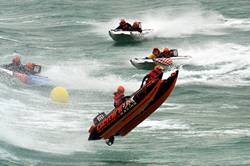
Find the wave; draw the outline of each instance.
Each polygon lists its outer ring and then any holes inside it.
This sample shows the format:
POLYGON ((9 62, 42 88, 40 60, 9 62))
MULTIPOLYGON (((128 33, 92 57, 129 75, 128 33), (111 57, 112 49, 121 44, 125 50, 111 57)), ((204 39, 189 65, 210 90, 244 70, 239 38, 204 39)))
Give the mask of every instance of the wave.
POLYGON ((244 46, 231 43, 226 43, 210 42, 203 45, 190 46, 183 48, 179 51, 192 56, 192 59, 188 65, 183 67, 180 73, 180 77, 179 78, 178 83, 185 84, 191 84, 195 83, 212 85, 227 86, 236 86, 240 85, 245 86, 249 85, 250 81, 249 77, 250 75, 249 68, 250 70, 250 59, 248 55, 250 50, 250 46, 244 46))
MULTIPOLYGON (((190 36, 194 34, 211 35, 216 36, 223 35, 229 33, 228 29, 236 28, 245 31, 250 31, 250 19, 232 18, 228 18, 216 11, 206 10, 199 6, 193 6, 192 10, 183 9, 175 11, 175 8, 171 8, 166 10, 165 8, 153 11, 152 10, 143 12, 136 17, 134 16, 125 19, 131 24, 135 21, 139 21, 142 22, 142 27, 146 29, 153 29, 154 31, 152 37, 168 38, 179 37, 185 37, 190 36)), ((117 27, 120 19, 125 17, 117 17, 105 22, 99 22, 95 20, 91 20, 83 22, 83 24, 93 25, 95 31, 104 36, 108 36, 107 33, 109 29, 113 29, 117 27)))
MULTIPOLYGON (((189 45, 181 47, 179 50, 180 55, 190 55, 192 58, 188 64, 183 65, 180 69, 180 75, 176 85, 199 84, 217 86, 248 86, 250 82, 250 59, 247 53, 250 51, 250 47, 231 43, 210 42, 198 45, 189 45)), ((121 72, 112 72, 117 70, 117 64, 113 65, 108 63, 104 64, 100 61, 96 60, 82 60, 77 62, 69 62, 58 65, 50 66, 48 68, 44 73, 44 75, 49 77, 56 85, 60 85, 72 89, 90 90, 107 92, 114 91, 117 85, 124 85, 128 91, 132 92, 136 90, 140 85, 141 80, 148 71, 138 71, 131 66, 131 64, 123 62, 119 62, 119 64, 124 63, 118 67, 122 70, 127 70, 128 65, 134 74, 128 76, 121 72)), ((163 78, 167 78, 170 72, 167 72, 163 78)), ((117 59, 112 60, 117 62, 117 59)))
POLYGON ((17 43, 21 43, 21 41, 14 39, 8 37, 0 36, 0 40, 12 41, 13 42, 17 43))
MULTIPOLYGON (((150 120, 148 119, 146 120, 137 127, 140 128, 147 128, 148 133, 149 132, 152 132, 152 130, 167 130, 165 129, 172 130, 187 130, 191 127, 189 125, 179 121, 180 120, 160 120, 162 121, 150 120)), ((138 130, 140 130, 139 128, 138 130)))
POLYGON ((56 65, 52 66, 54 67, 49 67, 44 73, 44 75, 48 76, 56 85, 59 85, 64 86, 70 89, 92 90, 108 92, 106 91, 114 91, 118 85, 124 85, 128 91, 132 91, 136 90, 135 85, 139 86, 139 82, 136 80, 130 78, 126 80, 127 79, 123 79, 120 75, 113 74, 108 72, 103 72, 106 66, 101 63, 94 61, 83 60, 80 62, 69 62, 64 64, 56 65))
POLYGON ((185 131, 180 134, 184 137, 227 137, 225 136, 232 137, 248 137, 250 136, 250 132, 249 129, 217 129, 219 130, 203 131, 195 131, 189 130, 191 131, 185 131))
POLYGON ((229 18, 228 18, 224 21, 226 21, 225 24, 228 28, 235 28, 240 29, 244 31, 250 31, 250 19, 246 19, 242 18, 243 19, 229 18))
MULTIPOLYGON (((67 154, 79 151, 92 150, 88 147, 86 138, 88 133, 83 131, 83 126, 88 126, 89 119, 81 115, 81 110, 72 109, 70 105, 65 107, 61 106, 50 105, 47 98, 39 97, 40 100, 36 102, 36 106, 33 106, 34 102, 30 103, 26 101, 22 101, 18 99, 5 99, 1 98, 0 103, 1 103, 0 114, 1 121, 0 126, 1 133, 0 134, 0 140, 12 145, 26 149, 38 151, 54 153, 67 154), (48 106, 44 107, 43 104, 47 103, 48 106), (68 111, 69 108, 72 111, 68 111)), ((33 93, 27 96, 37 97, 33 93)))

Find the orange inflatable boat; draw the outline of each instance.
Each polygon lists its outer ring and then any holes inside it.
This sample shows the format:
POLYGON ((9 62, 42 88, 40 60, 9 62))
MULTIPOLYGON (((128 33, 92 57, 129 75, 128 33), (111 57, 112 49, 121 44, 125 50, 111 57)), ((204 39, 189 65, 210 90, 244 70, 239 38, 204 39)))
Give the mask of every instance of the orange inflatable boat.
POLYGON ((90 127, 89 132, 89 136, 88 140, 96 140, 105 139, 108 145, 113 145, 115 136, 124 136, 127 134, 143 121, 159 107, 167 98, 171 93, 175 86, 178 75, 178 70, 171 74, 171 76, 167 79, 159 79, 151 82, 145 85, 124 101, 119 107, 114 109, 107 115, 103 112, 98 114, 93 120, 94 124, 90 127))

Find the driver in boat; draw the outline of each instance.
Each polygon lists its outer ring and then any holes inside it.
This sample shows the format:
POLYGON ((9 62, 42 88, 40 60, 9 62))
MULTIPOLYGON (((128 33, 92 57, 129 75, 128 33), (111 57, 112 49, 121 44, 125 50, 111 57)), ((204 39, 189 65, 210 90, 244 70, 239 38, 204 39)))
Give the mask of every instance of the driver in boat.
POLYGON ((114 106, 115 108, 119 107, 122 103, 126 101, 126 105, 127 104, 131 102, 131 100, 129 100, 130 96, 126 96, 124 95, 125 89, 124 87, 120 85, 120 86, 117 87, 117 91, 115 92, 114 93, 114 106))
POLYGON ((12 63, 4 65, 2 67, 11 71, 18 72, 25 74, 33 74, 33 75, 37 73, 39 72, 35 72, 34 69, 34 65, 36 65, 32 63, 30 62, 29 62, 25 65, 24 66, 21 62, 21 57, 20 55, 16 55, 12 60, 12 63))
POLYGON ((164 68, 162 66, 158 65, 156 66, 155 66, 153 70, 148 73, 143 79, 142 81, 141 88, 142 88, 145 81, 146 79, 146 84, 148 84, 153 81, 157 79, 161 79, 163 75, 163 72, 164 68))
POLYGON ((122 18, 119 25, 115 30, 129 31, 133 30, 132 29, 132 26, 123 19, 122 18))
POLYGON ((157 56, 161 53, 159 49, 160 48, 154 48, 152 52, 153 53, 149 55, 148 58, 153 59, 157 57, 159 57, 157 56))
POLYGON ((114 93, 114 107, 116 108, 120 106, 123 102, 125 97, 124 95, 125 89, 124 87, 120 85, 120 86, 117 87, 117 91, 115 92, 114 93))
POLYGON ((164 48, 162 52, 156 57, 159 58, 170 58, 171 56, 171 52, 169 48, 164 48))
POLYGON ((142 31, 141 26, 140 28, 140 23, 138 22, 134 22, 132 26, 132 31, 137 31, 141 33, 142 31))
POLYGON ((27 64, 26 62, 25 68, 25 72, 26 74, 30 74, 34 75, 38 73, 39 72, 35 72, 34 70, 35 64, 31 63, 33 62, 28 62, 27 64))
POLYGON ((2 65, 3 68, 13 71, 19 71, 22 67, 23 69, 23 65, 21 63, 21 56, 20 55, 16 55, 12 60, 12 63, 8 64, 2 65))

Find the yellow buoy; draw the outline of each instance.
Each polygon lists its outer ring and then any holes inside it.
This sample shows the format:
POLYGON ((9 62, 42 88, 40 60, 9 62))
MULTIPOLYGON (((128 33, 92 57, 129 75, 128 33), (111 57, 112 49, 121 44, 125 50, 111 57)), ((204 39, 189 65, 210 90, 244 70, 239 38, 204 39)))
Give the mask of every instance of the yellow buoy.
POLYGON ((67 103, 69 99, 69 97, 68 93, 66 89, 62 87, 56 87, 51 91, 50 96, 50 98, 54 101, 63 103, 67 103))

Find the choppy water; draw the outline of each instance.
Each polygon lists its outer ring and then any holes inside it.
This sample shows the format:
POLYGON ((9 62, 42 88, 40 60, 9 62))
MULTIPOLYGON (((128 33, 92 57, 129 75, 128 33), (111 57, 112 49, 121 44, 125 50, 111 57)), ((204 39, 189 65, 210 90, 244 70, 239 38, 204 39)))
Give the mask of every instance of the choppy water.
POLYGON ((54 104, 48 97, 53 86, 45 87, 38 87, 28 86, 12 80, 0 78, 0 165, 250 165, 250 111, 249 107, 250 91, 250 1, 244 0, 235 1, 231 0, 210 1, 202 0, 190 0, 183 2, 178 2, 171 0, 157 0, 149 2, 145 0, 132 1, 98 0, 73 1, 59 0, 50 1, 26 0, 18 1, 12 0, 6 1, 0 0, 0 60, 1 64, 9 62, 15 52, 20 53, 24 62, 31 61, 44 65, 43 75, 48 77, 54 81, 56 85, 66 87, 70 93, 71 99, 68 105, 54 104), (180 69, 180 75, 175 89, 166 102, 151 116, 126 137, 118 138, 113 146, 109 147, 102 141, 87 142, 88 128, 97 112, 103 111, 107 112, 112 109, 112 93, 117 85, 124 84, 128 94, 137 89, 146 71, 135 69, 129 62, 130 58, 147 56, 153 47, 165 47, 178 48, 179 54, 192 56, 192 61, 180 69), (125 18, 131 21, 136 20, 143 22, 143 28, 154 28, 154 34, 146 41, 136 44, 117 45, 108 37, 107 30, 115 27, 120 18, 125 18))

